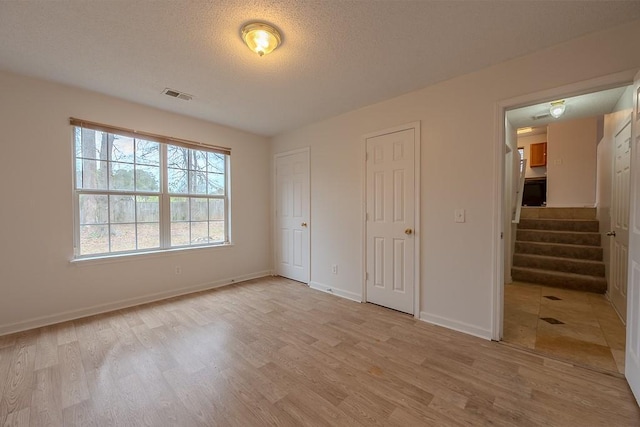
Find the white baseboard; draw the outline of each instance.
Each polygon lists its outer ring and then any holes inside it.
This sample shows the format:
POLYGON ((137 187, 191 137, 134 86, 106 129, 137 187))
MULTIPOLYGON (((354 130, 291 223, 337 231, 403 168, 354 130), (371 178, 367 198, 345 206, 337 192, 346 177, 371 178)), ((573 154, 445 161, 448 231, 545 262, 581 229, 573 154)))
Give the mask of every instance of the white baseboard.
POLYGON ((329 286, 318 282, 311 281, 308 286, 316 290, 331 294, 360 303, 362 302, 362 296, 359 294, 329 286))
POLYGON ((271 271, 267 270, 220 280, 182 288, 165 291, 108 303, 75 310, 66 311, 61 313, 39 317, 23 321, 2 325, 0 325, 0 336, 68 321, 139 305, 206 290, 217 288, 228 285, 271 275, 271 271))
POLYGON ((477 326, 451 319, 421 311, 419 319, 425 322, 443 327, 485 339, 491 340, 492 335, 490 330, 477 327, 477 326))

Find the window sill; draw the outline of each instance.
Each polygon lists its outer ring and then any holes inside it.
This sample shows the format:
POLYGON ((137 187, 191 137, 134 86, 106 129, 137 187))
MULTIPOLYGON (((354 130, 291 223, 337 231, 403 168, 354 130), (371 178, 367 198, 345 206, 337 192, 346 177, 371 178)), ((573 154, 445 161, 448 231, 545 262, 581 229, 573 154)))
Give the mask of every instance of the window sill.
POLYGON ((220 245, 186 247, 166 249, 135 253, 130 253, 107 255, 91 256, 80 258, 75 258, 69 261, 71 265, 80 267, 94 265, 114 263, 136 261, 146 259, 164 257, 179 254, 183 254, 187 252, 196 251, 217 250, 233 246, 233 243, 218 244, 220 245))

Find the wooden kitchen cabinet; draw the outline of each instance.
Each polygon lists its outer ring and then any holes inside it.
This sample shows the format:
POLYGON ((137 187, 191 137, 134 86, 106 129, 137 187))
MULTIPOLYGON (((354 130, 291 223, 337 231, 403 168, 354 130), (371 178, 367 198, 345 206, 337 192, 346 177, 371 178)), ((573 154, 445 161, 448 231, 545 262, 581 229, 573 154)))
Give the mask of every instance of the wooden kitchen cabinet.
POLYGON ((529 167, 539 167, 546 166, 547 162, 547 145, 546 141, 541 143, 530 144, 530 150, 529 167))

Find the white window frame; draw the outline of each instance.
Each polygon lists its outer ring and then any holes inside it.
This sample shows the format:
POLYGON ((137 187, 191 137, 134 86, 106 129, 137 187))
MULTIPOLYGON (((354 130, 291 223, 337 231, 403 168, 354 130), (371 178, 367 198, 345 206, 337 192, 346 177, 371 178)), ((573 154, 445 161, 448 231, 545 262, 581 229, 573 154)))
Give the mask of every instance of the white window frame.
MULTIPOLYGON (((187 146, 184 140, 176 140, 179 144, 172 144, 171 138, 137 132, 124 129, 120 134, 119 127, 101 131, 123 136, 131 136, 131 133, 140 133, 134 139, 157 142, 159 146, 159 180, 160 188, 158 192, 117 190, 108 189, 86 189, 78 188, 77 178, 76 129, 82 127, 77 124, 78 119, 72 119, 72 152, 74 219, 74 260, 104 258, 164 252, 231 245, 230 162, 230 149, 222 147, 228 153, 222 153, 210 149, 204 144, 193 143, 187 146), (129 195, 134 196, 148 196, 159 197, 159 247, 120 251, 111 251, 111 240, 109 244, 109 252, 86 254, 80 254, 80 197, 84 194, 91 194, 109 196, 129 195), (193 193, 169 193, 168 163, 168 149, 169 145, 205 152, 213 151, 224 156, 224 195, 193 193), (184 245, 171 245, 171 199, 176 197, 189 199, 198 198, 209 200, 222 200, 224 204, 223 209, 223 216, 224 232, 222 241, 195 243, 191 243, 184 245)), ((106 160, 109 170, 113 161, 110 157, 106 160)), ((109 217, 106 225, 110 231, 112 223, 109 217)), ((139 224, 137 220, 137 209, 135 209, 135 225, 139 224)), ((111 214, 108 208, 107 216, 111 214)), ((188 223, 195 222, 188 219, 188 223)), ((207 217, 207 222, 212 221, 207 217)), ((99 125, 105 127, 108 125, 99 125)))

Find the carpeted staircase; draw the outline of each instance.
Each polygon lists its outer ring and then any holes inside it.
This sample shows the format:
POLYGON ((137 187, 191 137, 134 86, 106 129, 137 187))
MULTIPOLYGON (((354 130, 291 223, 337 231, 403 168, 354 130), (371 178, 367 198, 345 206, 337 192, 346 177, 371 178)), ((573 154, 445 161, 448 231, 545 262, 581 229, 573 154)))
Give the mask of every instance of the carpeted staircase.
POLYGON ((607 287, 599 227, 595 208, 531 208, 523 207, 517 229, 512 270, 512 280, 517 281, 542 284, 555 287, 600 293, 604 293, 607 287))

